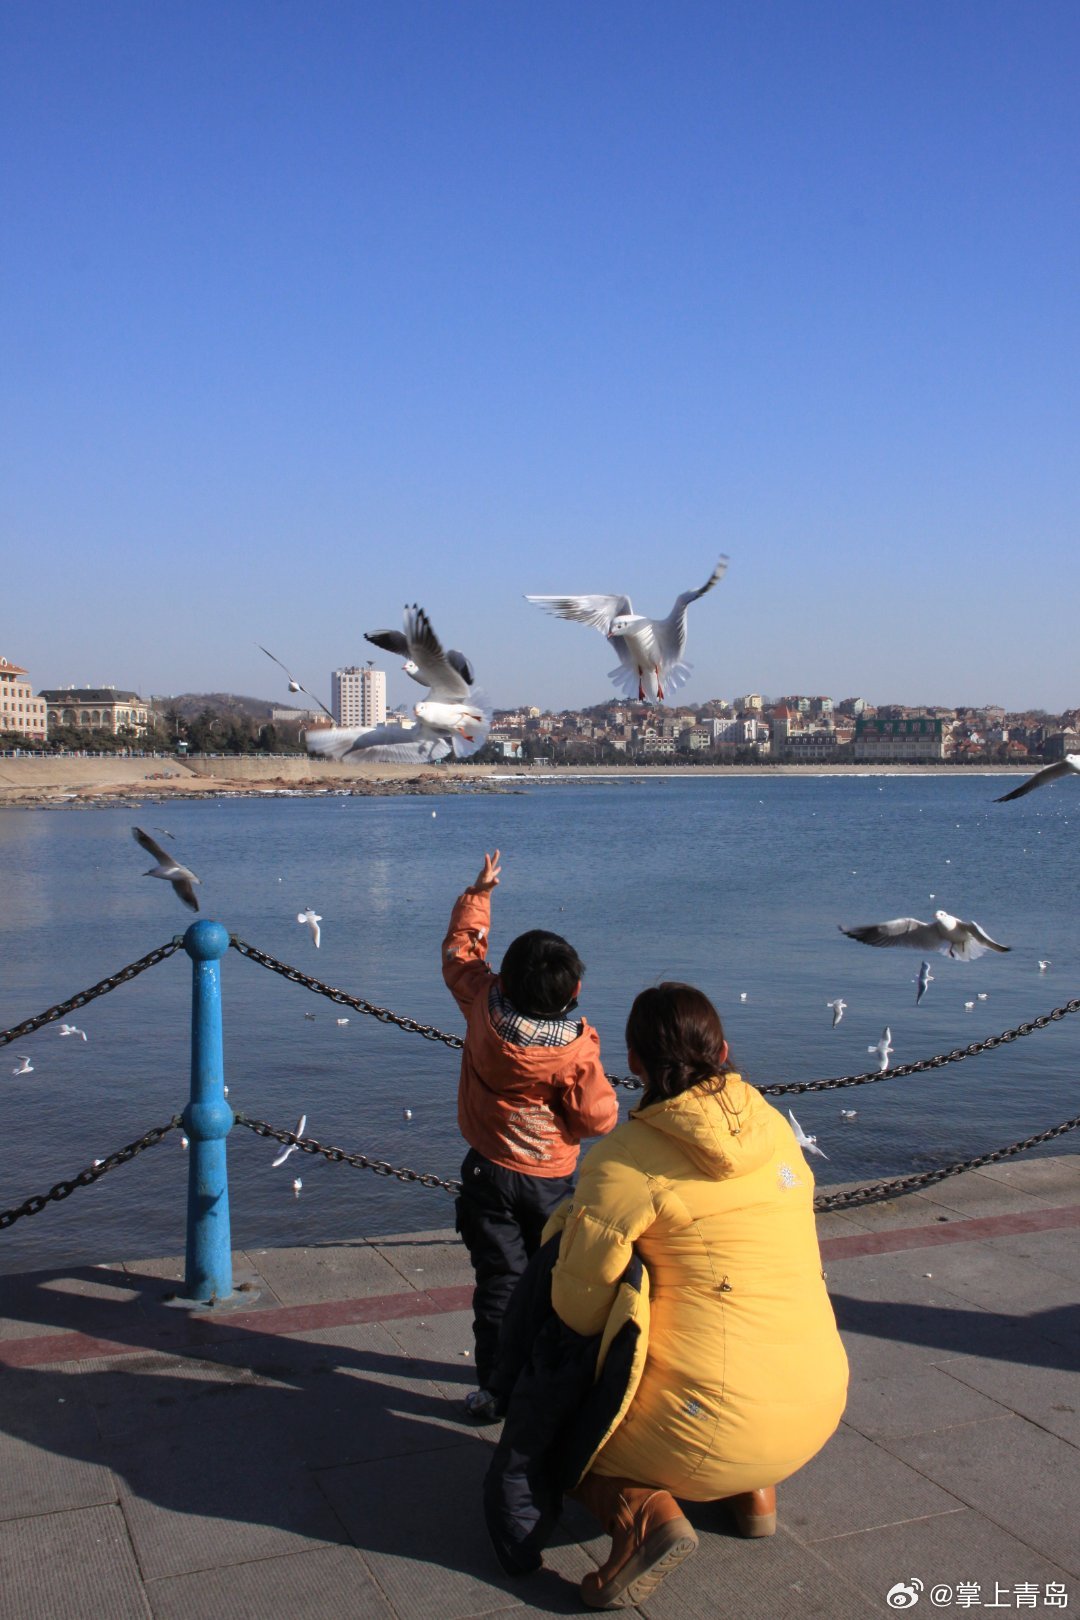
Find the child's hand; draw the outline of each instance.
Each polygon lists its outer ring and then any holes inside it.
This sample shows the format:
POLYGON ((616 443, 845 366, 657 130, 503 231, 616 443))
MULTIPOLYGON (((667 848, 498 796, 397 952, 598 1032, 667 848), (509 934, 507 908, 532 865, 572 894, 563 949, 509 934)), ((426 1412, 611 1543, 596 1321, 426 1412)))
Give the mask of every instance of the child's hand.
POLYGON ((496 849, 493 855, 485 854, 483 867, 473 885, 474 890, 481 893, 488 893, 499 883, 501 870, 500 863, 500 851, 496 849))

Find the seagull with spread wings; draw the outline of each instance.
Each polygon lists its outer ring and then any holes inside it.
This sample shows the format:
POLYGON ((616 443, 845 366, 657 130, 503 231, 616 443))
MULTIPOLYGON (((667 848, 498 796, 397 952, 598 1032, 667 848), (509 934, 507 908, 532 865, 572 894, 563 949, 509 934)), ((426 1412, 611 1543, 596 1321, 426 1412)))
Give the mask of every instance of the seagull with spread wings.
MULTIPOLYGON (((439 641, 424 610, 415 604, 405 609, 403 638, 410 662, 416 666, 416 679, 428 688, 428 696, 414 704, 413 719, 366 728, 338 728, 307 732, 306 743, 309 753, 343 759, 352 755, 377 761, 409 763, 438 761, 452 754, 457 758, 467 758, 484 746, 490 724, 490 712, 484 700, 456 662, 452 662, 439 641)), ((472 676, 472 666, 459 653, 457 657, 472 676)))
POLYGON ((934 951, 957 960, 969 961, 977 959, 990 950, 1000 953, 1007 953, 1012 948, 994 941, 975 921, 963 921, 940 909, 934 912, 934 921, 926 922, 910 917, 897 918, 880 923, 840 930, 845 935, 867 945, 882 947, 901 946, 925 952, 934 951))
POLYGON ((1080 774, 1080 754, 1066 754, 1063 758, 1041 769, 1015 789, 998 798, 995 802, 1007 802, 1023 796, 1042 786, 1071 774, 1080 774))
POLYGON ((319 698, 312 694, 294 677, 281 660, 260 644, 256 644, 261 651, 281 668, 287 674, 289 691, 294 694, 301 693, 309 697, 332 721, 334 717, 331 712, 319 698))
POLYGON ((193 886, 200 884, 200 879, 189 869, 181 864, 164 850, 149 834, 137 827, 132 827, 132 834, 137 841, 159 864, 143 874, 170 882, 179 899, 191 909, 198 911, 199 907, 193 886))
MULTIPOLYGON (((382 649, 403 658, 403 669, 413 680, 423 685, 429 684, 419 667, 413 659, 407 638, 403 632, 391 630, 364 632, 364 639, 382 649)), ((445 656, 447 664, 458 673, 470 689, 475 683, 475 675, 470 661, 456 649, 451 648, 446 650, 445 656)))
POLYGON ((559 617, 580 622, 598 629, 610 642, 619 659, 619 667, 609 673, 611 681, 628 697, 663 702, 666 691, 673 692, 686 682, 690 667, 683 659, 687 637, 687 610, 690 604, 710 591, 726 573, 729 559, 723 555, 703 587, 680 594, 666 619, 654 620, 634 612, 628 595, 526 596, 526 600, 559 617))

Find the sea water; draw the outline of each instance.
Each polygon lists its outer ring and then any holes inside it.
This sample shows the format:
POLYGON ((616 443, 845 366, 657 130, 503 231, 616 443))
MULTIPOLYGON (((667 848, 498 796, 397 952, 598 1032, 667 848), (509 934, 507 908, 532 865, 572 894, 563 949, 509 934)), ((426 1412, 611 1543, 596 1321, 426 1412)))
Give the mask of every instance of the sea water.
MULTIPOLYGON (((1080 785, 1066 781, 1008 806, 993 803, 1006 778, 963 773, 907 777, 771 776, 507 785, 500 795, 219 799, 120 809, 0 811, 0 1029, 46 1009, 182 932, 192 919, 167 884, 142 877, 149 863, 129 830, 138 822, 199 873, 202 916, 327 983, 455 1033, 463 1022, 439 975, 440 944, 453 900, 478 872, 485 850, 501 849, 504 879, 493 897, 492 958, 523 928, 546 927, 568 936, 588 966, 580 1009, 599 1029, 607 1069, 626 1074, 622 1029, 635 992, 666 977, 698 984, 719 1006, 735 1063, 756 1084, 860 1073, 877 1066, 868 1049, 889 1025, 900 1064, 998 1033, 1070 999, 1080 983, 1076 910, 1080 785), (862 947, 837 929, 907 914, 929 919, 937 907, 976 921, 1013 950, 968 964, 932 956, 933 984, 916 1008, 917 951, 862 947), (320 950, 296 915, 310 906, 323 917, 320 950), (836 1029, 826 1003, 841 995, 848 1009, 836 1029)), ((289 1130, 303 1113, 315 1139, 445 1178, 457 1175, 463 1151, 456 1124, 457 1053, 312 994, 230 951, 222 963, 225 1062, 232 1106, 289 1130)), ((183 952, 69 1017, 89 1038, 61 1037, 55 1024, 0 1050, 0 1210, 17 1204, 171 1118, 188 1093, 191 964, 183 952), (27 1053, 33 1074, 10 1073, 27 1053)), ((978 1154, 1046 1128, 1077 1112, 1080 1013, 1006 1047, 924 1075, 783 1100, 829 1155, 812 1161, 819 1184, 906 1173, 978 1154)), ((444 1227, 454 1220, 450 1196, 297 1153, 273 1170, 277 1146, 237 1127, 228 1138, 233 1246, 287 1245, 444 1227)), ((176 1130, 159 1147, 0 1234, 0 1271, 180 1252, 184 1242, 187 1160, 176 1130)), ((623 1116, 637 1094, 620 1090, 623 1116)))

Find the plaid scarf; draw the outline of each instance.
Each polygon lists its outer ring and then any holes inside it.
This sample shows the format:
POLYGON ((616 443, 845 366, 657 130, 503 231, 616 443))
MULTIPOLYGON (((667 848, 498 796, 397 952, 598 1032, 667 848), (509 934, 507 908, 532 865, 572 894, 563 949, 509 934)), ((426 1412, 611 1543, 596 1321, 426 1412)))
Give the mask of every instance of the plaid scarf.
POLYGON ((583 1021, 560 1018, 537 1018, 519 1013, 503 995, 497 981, 492 985, 489 995, 489 1012, 497 1034, 507 1043, 523 1046, 560 1047, 570 1044, 583 1033, 583 1021))

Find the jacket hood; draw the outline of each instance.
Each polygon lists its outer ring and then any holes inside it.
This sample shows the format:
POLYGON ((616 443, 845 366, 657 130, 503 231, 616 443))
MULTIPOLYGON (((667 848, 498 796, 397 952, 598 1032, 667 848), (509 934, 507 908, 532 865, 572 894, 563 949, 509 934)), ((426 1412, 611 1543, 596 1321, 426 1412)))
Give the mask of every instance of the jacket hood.
POLYGON ((743 1175, 759 1169, 774 1151, 773 1110, 736 1072, 728 1072, 722 1088, 717 1091, 715 1080, 707 1081, 676 1096, 632 1111, 631 1121, 674 1140, 697 1167, 712 1180, 743 1175))

